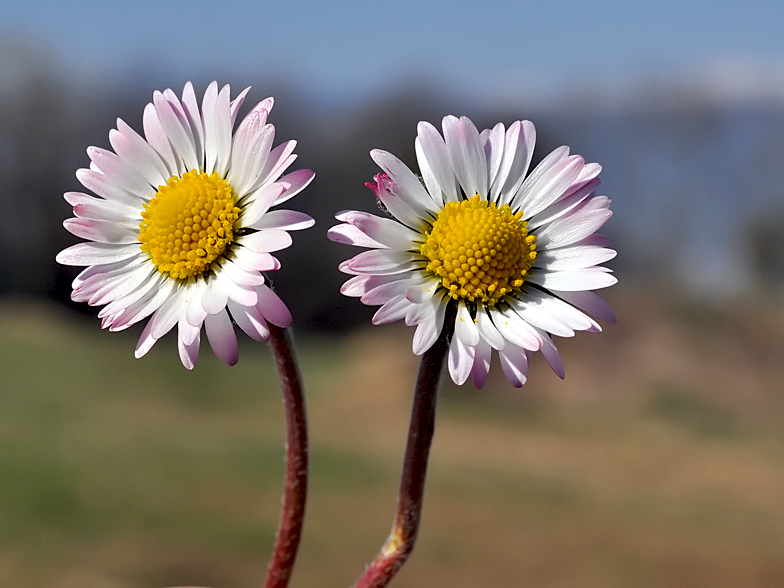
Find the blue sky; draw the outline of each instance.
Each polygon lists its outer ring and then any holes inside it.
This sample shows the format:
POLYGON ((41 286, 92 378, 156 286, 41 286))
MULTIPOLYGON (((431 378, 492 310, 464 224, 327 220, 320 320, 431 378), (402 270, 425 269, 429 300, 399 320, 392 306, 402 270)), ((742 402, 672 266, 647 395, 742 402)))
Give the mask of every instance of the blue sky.
POLYGON ((328 101, 352 101, 384 92, 402 80, 415 78, 457 95, 501 101, 510 94, 545 100, 584 88, 619 87, 650 77, 688 77, 705 70, 721 76, 725 63, 730 76, 751 66, 760 71, 784 72, 784 2, 708 0, 596 0, 590 3, 573 0, 522 1, 332 1, 298 0, 275 2, 231 0, 213 3, 155 0, 116 2, 89 0, 1 0, 0 5, 0 38, 21 37, 51 57, 59 70, 78 79, 98 79, 146 70, 171 77, 173 87, 189 78, 249 76, 254 81, 264 76, 283 77, 328 101))

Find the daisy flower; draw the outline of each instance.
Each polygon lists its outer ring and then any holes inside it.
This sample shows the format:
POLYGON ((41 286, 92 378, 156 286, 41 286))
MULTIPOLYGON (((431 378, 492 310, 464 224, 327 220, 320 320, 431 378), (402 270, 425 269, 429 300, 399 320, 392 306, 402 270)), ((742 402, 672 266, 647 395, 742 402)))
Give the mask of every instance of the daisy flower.
POLYGON ((503 371, 510 383, 519 388, 527 381, 530 353, 541 351, 557 375, 564 377, 564 367, 551 336, 570 337, 578 330, 601 332, 599 324, 589 315, 611 323, 616 319, 609 305, 591 290, 609 286, 618 281, 602 263, 615 257, 609 238, 594 233, 611 217, 609 197, 596 195, 601 167, 570 153, 565 145, 552 152, 528 175, 535 139, 535 127, 530 121, 515 121, 507 130, 502 123, 480 133, 468 118, 448 116, 443 119, 443 138, 432 124, 420 121, 415 146, 421 178, 390 153, 375 149, 370 155, 383 171, 370 186, 391 219, 356 211, 343 211, 335 217, 343 223, 329 230, 331 240, 372 249, 341 263, 340 270, 353 276, 340 289, 345 295, 359 297, 366 305, 382 305, 373 318, 374 325, 405 319, 406 325, 417 327, 413 339, 414 354, 421 355, 434 344, 443 327, 448 305, 455 305, 454 334, 449 347, 448 364, 452 380, 460 386, 471 376, 475 385, 481 389, 488 375, 493 350, 497 351, 503 371))
POLYGON ((143 115, 144 138, 119 118, 108 138, 114 151, 89 147, 90 168, 76 171, 80 183, 99 197, 74 191, 63 195, 76 215, 63 223, 72 234, 88 240, 61 251, 56 260, 65 265, 88 266, 73 282, 72 300, 103 307, 99 313, 103 328, 118 332, 150 316, 134 352, 137 358, 146 354, 156 341, 177 325, 179 355, 184 366, 192 370, 198 357, 202 324, 216 356, 231 366, 238 361, 238 345, 231 318, 250 337, 263 342, 270 337, 269 323, 285 328, 293 322, 288 308, 266 284, 262 272, 279 269, 279 261, 270 254, 292 244, 288 231, 311 227, 315 221, 299 211, 269 209, 290 199, 311 182, 315 173, 304 169, 282 175, 295 160, 293 140, 271 149, 276 129, 266 121, 274 99, 263 100, 250 111, 233 134, 234 122, 249 88, 230 101, 230 87, 210 84, 199 107, 191 82, 186 84, 180 100, 171 89, 155 92, 143 115))

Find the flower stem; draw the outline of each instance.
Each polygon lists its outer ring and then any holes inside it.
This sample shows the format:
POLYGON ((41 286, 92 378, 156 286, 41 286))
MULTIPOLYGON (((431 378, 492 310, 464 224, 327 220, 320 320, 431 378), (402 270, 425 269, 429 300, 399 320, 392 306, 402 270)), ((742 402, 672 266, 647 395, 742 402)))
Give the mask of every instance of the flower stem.
POLYGON ((268 568, 264 588, 285 588, 288 584, 295 560, 302 530, 306 500, 308 459, 306 407, 298 368, 290 335, 288 331, 270 324, 271 335, 269 339, 282 387, 287 430, 287 457, 286 480, 281 517, 274 550, 268 568))
POLYGON ((379 553, 356 584, 354 588, 384 588, 405 562, 413 549, 419 528, 428 458, 434 431, 438 387, 454 324, 454 305, 449 305, 444 326, 438 339, 422 357, 413 402, 410 425, 398 499, 397 512, 391 532, 379 553))

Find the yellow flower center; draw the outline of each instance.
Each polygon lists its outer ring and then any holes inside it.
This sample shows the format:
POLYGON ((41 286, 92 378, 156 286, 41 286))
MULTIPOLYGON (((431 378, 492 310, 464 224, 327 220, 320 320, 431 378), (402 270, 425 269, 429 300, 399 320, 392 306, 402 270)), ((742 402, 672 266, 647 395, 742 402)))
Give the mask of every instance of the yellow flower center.
POLYGON ((522 211, 512 214, 508 203, 498 208, 497 203, 489 203, 477 194, 472 199, 447 203, 439 213, 419 252, 430 260, 426 268, 438 277, 450 296, 455 299, 464 299, 470 301, 480 301, 489 306, 495 305, 502 297, 523 285, 524 277, 532 265, 536 256, 535 236, 528 233, 527 222, 521 221, 522 211))
POLYGON ((197 276, 208 270, 213 262, 221 256, 233 242, 235 226, 242 210, 236 206, 234 192, 226 181, 213 172, 211 176, 193 169, 180 177, 174 176, 161 186, 149 203, 145 204, 139 229, 139 239, 142 251, 148 254, 160 272, 167 273, 174 279, 184 279, 191 276, 197 276))

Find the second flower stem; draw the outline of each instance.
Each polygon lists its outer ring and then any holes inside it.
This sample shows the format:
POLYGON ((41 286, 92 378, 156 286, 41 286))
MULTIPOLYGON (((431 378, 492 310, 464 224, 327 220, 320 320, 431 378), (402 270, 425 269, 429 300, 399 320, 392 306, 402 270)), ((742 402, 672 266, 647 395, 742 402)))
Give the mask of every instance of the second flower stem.
POLYGON ((354 588, 381 588, 387 585, 408 558, 414 547, 419 527, 428 459, 434 432, 438 387, 448 349, 454 323, 454 310, 450 304, 440 337, 422 357, 413 402, 410 425, 398 499, 397 512, 392 530, 381 550, 357 583, 354 588))
POLYGON ((307 423, 305 400, 301 384, 301 378, 288 331, 270 324, 271 335, 269 341, 275 361, 282 388, 287 432, 287 457, 286 480, 281 517, 274 550, 268 568, 264 588, 285 588, 288 584, 295 560, 301 536, 305 508, 307 488, 308 456, 307 423))

